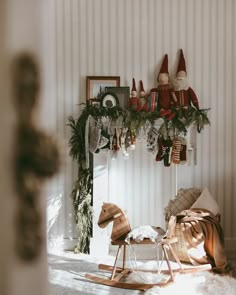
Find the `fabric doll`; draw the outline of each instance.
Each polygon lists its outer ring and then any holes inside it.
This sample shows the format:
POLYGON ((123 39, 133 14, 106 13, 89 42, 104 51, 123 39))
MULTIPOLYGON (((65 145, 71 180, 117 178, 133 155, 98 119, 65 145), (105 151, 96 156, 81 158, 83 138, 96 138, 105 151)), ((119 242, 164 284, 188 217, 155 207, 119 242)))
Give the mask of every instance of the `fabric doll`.
POLYGON ((189 106, 193 105, 195 107, 199 110, 199 104, 198 99, 195 93, 191 87, 190 88, 187 80, 187 76, 185 60, 182 49, 180 49, 180 53, 179 62, 176 75, 176 79, 173 82, 175 93, 177 100, 177 109, 182 108, 185 110, 187 110, 189 106))
POLYGON ((142 80, 140 80, 140 98, 139 100, 140 104, 137 110, 138 111, 144 111, 148 112, 148 102, 146 98, 146 93, 144 89, 142 80))
POLYGON ((158 76, 158 80, 157 78, 159 84, 157 88, 155 88, 151 89, 151 93, 149 98, 150 110, 152 112, 156 110, 160 111, 161 116, 166 117, 167 120, 171 120, 174 116, 175 115, 171 109, 172 109, 175 104, 176 104, 177 100, 175 96, 174 89, 172 89, 169 82, 170 82, 168 68, 168 56, 169 55, 165 54, 158 76))
POLYGON ((136 85, 134 77, 133 80, 131 93, 131 97, 128 102, 128 109, 134 110, 137 111, 140 107, 140 101, 138 97, 137 96, 137 92, 136 85))

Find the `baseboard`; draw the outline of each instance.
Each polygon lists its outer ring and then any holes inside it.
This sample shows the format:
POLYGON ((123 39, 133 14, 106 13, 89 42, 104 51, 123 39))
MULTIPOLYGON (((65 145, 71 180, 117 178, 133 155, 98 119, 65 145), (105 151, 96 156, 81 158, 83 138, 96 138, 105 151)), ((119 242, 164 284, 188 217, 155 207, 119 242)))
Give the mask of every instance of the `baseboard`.
POLYGON ((236 259, 236 238, 231 238, 233 239, 228 238, 225 238, 225 249, 227 257, 233 259, 231 258, 236 259))
POLYGON ((65 238, 63 239, 64 245, 63 247, 65 251, 73 251, 78 242, 78 238, 65 238))

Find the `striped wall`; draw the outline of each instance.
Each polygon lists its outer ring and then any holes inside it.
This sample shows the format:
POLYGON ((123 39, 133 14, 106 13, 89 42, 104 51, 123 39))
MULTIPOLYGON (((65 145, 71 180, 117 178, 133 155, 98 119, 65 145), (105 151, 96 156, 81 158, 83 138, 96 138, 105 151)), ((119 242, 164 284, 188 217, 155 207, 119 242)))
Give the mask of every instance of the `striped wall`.
POLYGON ((156 86, 156 79, 162 59, 166 52, 169 56, 169 72, 173 78, 176 70, 179 48, 182 48, 185 54, 189 83, 197 94, 202 108, 211 108, 209 115, 212 127, 206 127, 197 139, 197 165, 165 168, 155 162, 145 150, 145 143, 140 143, 128 161, 122 159, 108 163, 108 185, 109 199, 120 204, 128 210, 133 225, 144 223, 162 223, 163 208, 174 194, 177 187, 207 186, 215 197, 220 206, 222 214, 222 222, 225 232, 226 240, 229 245, 236 246, 236 196, 235 192, 236 186, 235 176, 236 160, 234 149, 236 142, 234 134, 236 103, 235 105, 236 35, 236 5, 234 0, 80 0, 51 0, 49 4, 47 21, 48 25, 45 36, 45 68, 47 69, 45 78, 48 94, 42 107, 47 126, 53 130, 60 139, 63 153, 64 165, 60 175, 49 188, 49 195, 61 194, 63 205, 54 232, 63 234, 64 238, 72 238, 77 236, 75 229, 71 229, 71 201, 69 197, 73 182, 76 178, 77 169, 70 157, 67 143, 70 137, 70 131, 66 124, 68 115, 78 116, 79 110, 78 104, 85 101, 86 90, 85 79, 87 75, 120 75, 122 86, 131 86, 132 78, 142 79, 146 90, 156 86))

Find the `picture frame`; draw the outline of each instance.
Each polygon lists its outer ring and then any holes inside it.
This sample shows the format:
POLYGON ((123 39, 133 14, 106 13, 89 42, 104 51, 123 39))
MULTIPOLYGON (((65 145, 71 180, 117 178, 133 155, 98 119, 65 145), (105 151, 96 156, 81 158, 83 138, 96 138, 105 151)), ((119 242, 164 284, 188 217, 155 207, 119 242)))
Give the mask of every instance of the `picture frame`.
POLYGON ((105 92, 105 88, 108 87, 119 87, 120 85, 120 76, 87 76, 86 79, 86 93, 87 103, 90 104, 92 99, 93 100, 98 99, 98 101, 105 92))
POLYGON ((101 103, 99 104, 103 107, 110 108, 112 108, 119 105, 119 99, 118 97, 115 93, 111 92, 106 92, 102 95, 101 99, 101 103))
POLYGON ((105 88, 106 92, 110 92, 115 94, 118 98, 120 107, 124 109, 127 109, 127 105, 130 98, 130 86, 112 87, 109 86, 105 88))

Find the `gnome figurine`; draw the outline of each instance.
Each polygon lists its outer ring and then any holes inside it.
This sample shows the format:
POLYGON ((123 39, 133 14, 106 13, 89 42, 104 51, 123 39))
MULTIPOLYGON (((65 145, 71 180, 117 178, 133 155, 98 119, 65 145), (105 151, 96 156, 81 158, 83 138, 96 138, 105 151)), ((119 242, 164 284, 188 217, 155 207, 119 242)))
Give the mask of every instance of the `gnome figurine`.
POLYGON ((157 88, 155 88, 151 89, 151 93, 149 99, 149 101, 151 105, 151 111, 155 110, 154 106, 153 108, 155 101, 156 103, 156 107, 158 111, 160 111, 161 116, 166 117, 167 120, 171 120, 173 118, 174 114, 172 110, 171 109, 173 108, 177 101, 174 91, 175 90, 171 88, 169 81, 170 82, 169 74, 168 69, 168 56, 169 55, 165 54, 158 76, 157 80, 159 84, 157 88))
POLYGON ((138 97, 137 96, 137 92, 136 85, 134 77, 133 80, 131 94, 131 98, 129 100, 128 105, 128 109, 129 109, 133 110, 138 111, 138 110, 140 107, 140 101, 138 97))
POLYGON ((140 98, 139 100, 140 104, 137 110, 138 111, 144 111, 148 112, 148 102, 146 98, 146 93, 143 86, 143 82, 144 81, 140 80, 140 98))
POLYGON ((185 60, 182 49, 180 49, 180 53, 179 62, 176 75, 176 79, 173 82, 175 93, 177 100, 177 107, 175 108, 179 109, 181 108, 184 110, 188 110, 189 106, 193 106, 192 105, 198 109, 199 109, 199 104, 198 99, 195 93, 191 87, 190 88, 187 79, 187 73, 186 69, 185 60))

